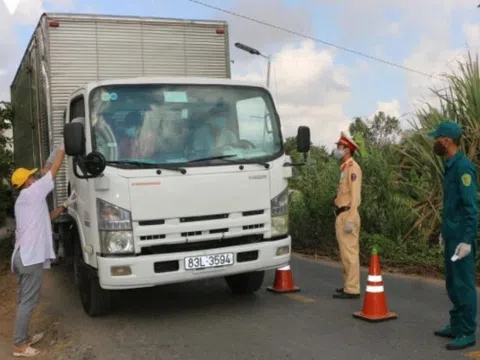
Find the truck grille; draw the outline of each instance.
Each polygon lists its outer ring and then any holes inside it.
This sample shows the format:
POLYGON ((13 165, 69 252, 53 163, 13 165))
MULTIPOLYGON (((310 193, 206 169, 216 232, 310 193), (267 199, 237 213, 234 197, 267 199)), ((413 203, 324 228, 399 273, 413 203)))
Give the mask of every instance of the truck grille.
POLYGON ((167 236, 163 235, 148 235, 146 236, 140 236, 140 240, 154 240, 163 239, 167 236))
POLYGON ((180 222, 183 223, 193 222, 202 221, 217 220, 221 219, 225 219, 229 217, 229 214, 218 214, 214 215, 198 216, 192 217, 188 217, 180 218, 180 222))
POLYGON ((185 252, 203 250, 217 249, 225 247, 236 246, 259 243, 265 241, 262 235, 254 235, 250 236, 246 236, 233 238, 227 238, 219 240, 211 240, 198 242, 175 244, 170 244, 151 246, 141 248, 141 255, 166 254, 180 252, 185 252))
POLYGON ((243 242, 249 243, 253 239, 263 239, 263 234, 269 231, 269 225, 270 215, 268 211, 259 209, 237 213, 211 214, 201 216, 185 217, 173 219, 161 219, 143 220, 133 224, 137 242, 137 249, 143 254, 172 252, 192 250, 210 249, 221 247, 244 244, 243 242))

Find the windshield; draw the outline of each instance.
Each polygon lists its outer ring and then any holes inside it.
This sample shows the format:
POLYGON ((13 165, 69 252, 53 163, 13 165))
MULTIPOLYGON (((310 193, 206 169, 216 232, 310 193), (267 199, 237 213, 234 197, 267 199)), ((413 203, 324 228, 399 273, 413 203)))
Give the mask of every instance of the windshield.
POLYGON ((206 85, 119 85, 96 88, 90 95, 90 113, 93 149, 100 152, 111 162, 138 162, 154 164, 186 164, 190 162, 196 166, 211 162, 254 161, 266 161, 279 155, 282 149, 279 122, 269 94, 261 88, 249 87, 206 85))

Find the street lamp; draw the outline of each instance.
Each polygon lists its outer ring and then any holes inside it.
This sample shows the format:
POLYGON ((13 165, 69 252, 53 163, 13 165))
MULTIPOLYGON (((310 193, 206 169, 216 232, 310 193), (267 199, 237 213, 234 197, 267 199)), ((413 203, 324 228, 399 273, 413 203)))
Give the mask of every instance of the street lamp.
POLYGON ((258 55, 268 60, 267 73, 267 86, 269 89, 270 85, 270 73, 271 61, 271 57, 263 54, 259 51, 253 48, 238 42, 234 44, 236 47, 253 55, 258 55))

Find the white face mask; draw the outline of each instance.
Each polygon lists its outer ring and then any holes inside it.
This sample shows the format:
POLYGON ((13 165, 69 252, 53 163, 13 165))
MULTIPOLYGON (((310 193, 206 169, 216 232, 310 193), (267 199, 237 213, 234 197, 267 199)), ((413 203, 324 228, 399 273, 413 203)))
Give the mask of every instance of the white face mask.
POLYGON ((335 158, 339 160, 343 158, 345 153, 345 150, 343 150, 335 149, 333 154, 335 158))

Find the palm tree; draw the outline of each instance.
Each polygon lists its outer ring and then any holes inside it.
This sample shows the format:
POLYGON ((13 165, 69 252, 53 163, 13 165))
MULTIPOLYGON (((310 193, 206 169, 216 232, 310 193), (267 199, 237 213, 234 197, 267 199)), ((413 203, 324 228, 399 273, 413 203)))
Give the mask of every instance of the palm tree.
POLYGON ((412 209, 418 217, 414 228, 421 229, 425 236, 438 231, 441 219, 442 204, 443 160, 432 151, 433 141, 425 132, 435 128, 440 121, 447 120, 454 121, 461 125, 464 131, 461 149, 469 159, 475 163, 478 168, 480 164, 480 77, 478 53, 474 60, 468 52, 468 57, 464 62, 458 61, 459 74, 446 74, 445 77, 449 84, 446 90, 432 90, 440 102, 440 109, 428 104, 426 109, 416 111, 417 123, 411 123, 416 135, 405 136, 399 149, 403 157, 400 174, 401 182, 413 192, 416 200, 412 202, 412 209), (412 184, 411 177, 412 173, 418 177, 418 181, 412 184))

